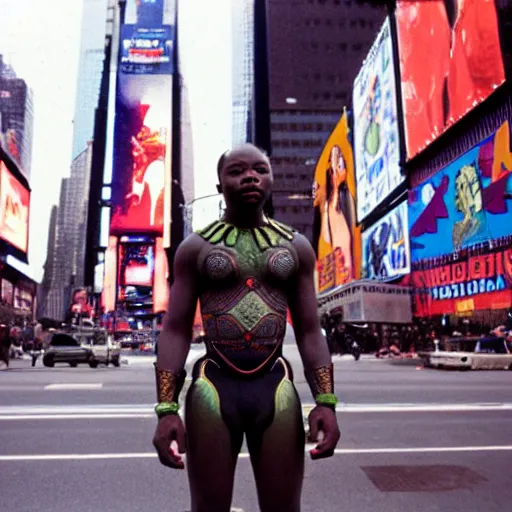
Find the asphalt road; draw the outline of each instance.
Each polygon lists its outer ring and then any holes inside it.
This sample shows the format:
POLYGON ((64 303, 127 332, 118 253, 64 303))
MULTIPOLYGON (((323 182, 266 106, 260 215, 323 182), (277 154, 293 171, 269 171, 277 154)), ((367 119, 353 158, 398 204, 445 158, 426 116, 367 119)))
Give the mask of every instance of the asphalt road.
MULTIPOLYGON (((355 362, 344 358, 335 358, 335 377, 342 400, 337 410, 342 436, 336 455, 329 460, 313 462, 307 458, 303 497, 303 511, 410 512, 510 512, 512 504, 512 372, 450 372, 417 369, 416 364, 396 364, 370 359, 355 362)), ((0 509, 14 512, 43 511, 60 512, 165 510, 179 512, 187 511, 189 498, 186 473, 161 467, 152 450, 151 439, 156 422, 151 409, 155 399, 152 357, 129 358, 120 368, 57 367, 49 370, 39 365, 31 369, 29 361, 15 361, 9 371, 0 371, 0 509)), ((233 505, 247 512, 258 512, 250 463, 245 450, 238 463, 233 505)), ((286 346, 286 355, 295 367, 296 384, 304 404, 312 402, 300 368, 299 356, 292 346, 286 346)), ((189 363, 200 354, 194 352, 189 363)))

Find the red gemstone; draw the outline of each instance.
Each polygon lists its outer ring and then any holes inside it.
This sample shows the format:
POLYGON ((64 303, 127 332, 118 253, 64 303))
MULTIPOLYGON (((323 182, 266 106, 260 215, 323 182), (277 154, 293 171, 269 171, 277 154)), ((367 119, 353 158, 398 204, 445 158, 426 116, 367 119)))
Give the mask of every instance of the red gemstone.
POLYGON ((252 339, 252 334, 250 333, 245 333, 244 338, 247 341, 251 341, 252 339))
POLYGON ((254 283, 255 284, 253 279, 252 278, 248 278, 246 281, 246 285, 250 288, 252 289, 254 287, 254 283))

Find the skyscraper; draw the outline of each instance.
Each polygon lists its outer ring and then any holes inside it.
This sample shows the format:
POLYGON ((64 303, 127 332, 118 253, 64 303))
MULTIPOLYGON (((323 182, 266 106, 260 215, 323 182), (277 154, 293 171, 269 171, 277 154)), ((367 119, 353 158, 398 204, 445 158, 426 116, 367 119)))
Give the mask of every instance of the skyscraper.
POLYGON ((13 68, 4 62, 3 56, 0 54, 0 142, 4 150, 8 152, 28 180, 30 173, 32 150, 33 122, 33 103, 32 92, 23 79, 18 78, 13 68))
POLYGON ((313 216, 312 211, 311 188, 316 161, 327 138, 341 116, 343 106, 349 106, 353 81, 386 13, 384 8, 358 3, 352 0, 266 0, 267 10, 269 105, 270 111, 272 156, 275 181, 273 200, 276 219, 295 227, 311 240, 313 216))
POLYGON ((79 62, 79 70, 77 86, 76 106, 74 120, 73 150, 72 154, 73 159, 87 147, 87 142, 92 139, 94 128, 94 117, 98 102, 105 50, 105 41, 107 6, 108 0, 83 0, 83 9, 81 43, 79 62))
POLYGON ((49 235, 54 234, 54 247, 48 254, 43 282, 47 292, 43 315, 58 319, 63 318, 70 299, 73 288, 83 286, 84 282, 85 239, 87 217, 92 149, 92 142, 88 142, 86 149, 76 156, 72 163, 70 177, 62 179, 59 204, 56 214, 56 226, 49 235))

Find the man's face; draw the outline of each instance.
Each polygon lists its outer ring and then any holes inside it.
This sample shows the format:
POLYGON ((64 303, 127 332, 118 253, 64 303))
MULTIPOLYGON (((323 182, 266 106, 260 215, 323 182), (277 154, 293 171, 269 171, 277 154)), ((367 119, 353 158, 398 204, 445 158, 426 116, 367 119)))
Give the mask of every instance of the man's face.
POLYGON ((238 207, 246 207, 259 208, 263 206, 270 196, 273 182, 272 170, 268 159, 261 151, 252 145, 246 144, 230 151, 225 158, 222 168, 219 173, 220 183, 220 190, 223 194, 227 205, 232 205, 238 207))

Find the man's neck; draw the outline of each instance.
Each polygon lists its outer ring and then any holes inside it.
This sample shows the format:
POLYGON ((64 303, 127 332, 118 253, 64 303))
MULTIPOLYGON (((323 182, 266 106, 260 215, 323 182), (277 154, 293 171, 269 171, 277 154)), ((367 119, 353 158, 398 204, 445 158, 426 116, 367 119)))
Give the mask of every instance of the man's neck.
POLYGON ((235 226, 239 228, 246 229, 254 228, 265 225, 267 222, 262 210, 262 209, 251 211, 244 211, 243 214, 238 212, 233 211, 228 208, 225 213, 223 217, 224 221, 235 226))

